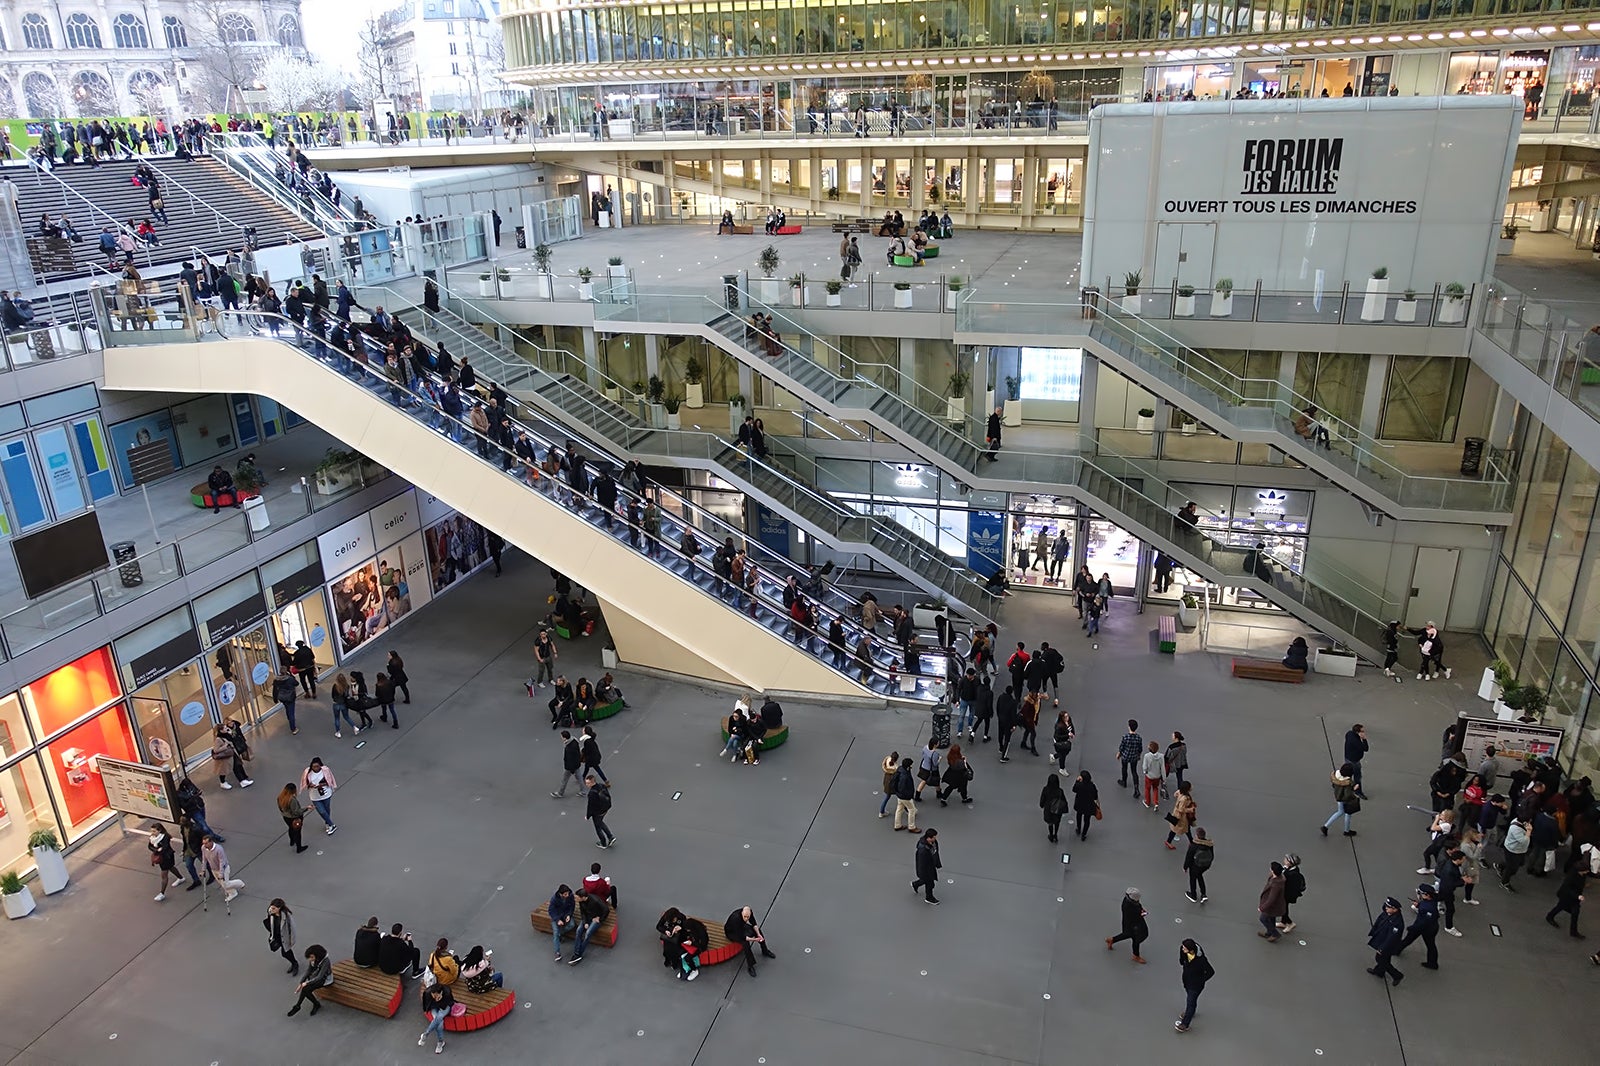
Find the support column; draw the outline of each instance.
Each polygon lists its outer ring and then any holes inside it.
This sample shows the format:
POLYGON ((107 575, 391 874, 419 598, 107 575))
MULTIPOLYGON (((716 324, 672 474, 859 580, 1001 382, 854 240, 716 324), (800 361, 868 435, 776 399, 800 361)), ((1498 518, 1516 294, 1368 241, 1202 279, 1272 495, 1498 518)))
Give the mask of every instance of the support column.
MULTIPOLYGON (((964 224, 975 229, 980 207, 982 190, 978 183, 982 172, 980 155, 977 148, 969 145, 968 151, 965 157, 962 180, 964 212, 964 224)), ((969 110, 969 122, 972 114, 969 110)))
POLYGON ((1039 164, 1036 149, 1030 146, 1025 149, 1020 195, 1022 196, 1020 217, 1024 220, 1024 229, 1027 222, 1037 214, 1036 197, 1039 164))
POLYGON ((899 361, 899 395, 909 403, 915 404, 916 358, 916 339, 903 337, 898 339, 899 361))
POLYGON ((650 378, 659 375, 660 360, 659 349, 659 336, 653 333, 644 335, 645 347, 645 373, 647 385, 650 378))
MULTIPOLYGON (((1277 381, 1283 394, 1292 395, 1297 372, 1298 352, 1282 352, 1277 374, 1277 381)), ((1284 461, 1284 453, 1277 449, 1273 449, 1268 452, 1269 462, 1275 465, 1281 465, 1284 461)))
POLYGON ((1361 412, 1357 424, 1362 434, 1369 438, 1377 438, 1382 412, 1382 406, 1392 358, 1387 355, 1372 354, 1369 358, 1367 378, 1363 395, 1361 412))
POLYGON ((581 331, 582 347, 582 353, 585 366, 585 376, 590 386, 598 389, 602 387, 602 380, 598 354, 598 345, 596 331, 592 328, 585 328, 581 331))
POLYGON ((1095 413, 1099 365, 1099 360, 1085 353, 1081 373, 1079 413, 1079 449, 1085 452, 1093 452, 1093 445, 1097 438, 1095 432, 1095 413))

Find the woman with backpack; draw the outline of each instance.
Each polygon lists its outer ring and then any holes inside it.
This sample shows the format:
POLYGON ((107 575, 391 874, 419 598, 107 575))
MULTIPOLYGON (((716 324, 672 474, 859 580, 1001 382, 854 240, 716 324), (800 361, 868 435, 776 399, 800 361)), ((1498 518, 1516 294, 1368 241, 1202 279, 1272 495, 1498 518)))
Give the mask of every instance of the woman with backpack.
POLYGON ((1075 730, 1068 712, 1063 711, 1058 714, 1057 722, 1054 726, 1052 740, 1054 757, 1057 764, 1057 773, 1064 776, 1066 772, 1066 760, 1072 749, 1075 736, 1075 730))
POLYGON ((1068 808, 1068 799, 1060 783, 1060 777, 1056 774, 1050 774, 1041 792, 1039 803, 1047 829, 1047 839, 1051 842, 1057 842, 1061 820, 1068 808))
POLYGON ((1196 826, 1183 862, 1183 870, 1188 873, 1189 886, 1185 896, 1192 902, 1203 904, 1208 899, 1204 878, 1205 873, 1211 866, 1214 858, 1213 843, 1202 827, 1196 826))
POLYGON ((1282 859, 1284 884, 1283 904, 1283 913, 1278 920, 1278 927, 1281 933, 1292 932, 1296 923, 1290 918, 1290 908, 1306 891, 1306 882, 1300 866, 1301 859, 1297 854, 1289 853, 1282 859))
POLYGON ((1172 740, 1167 747, 1165 753, 1166 773, 1173 777, 1172 787, 1175 788, 1187 778, 1186 772, 1189 766, 1187 759, 1187 745, 1182 732, 1173 731, 1172 740))

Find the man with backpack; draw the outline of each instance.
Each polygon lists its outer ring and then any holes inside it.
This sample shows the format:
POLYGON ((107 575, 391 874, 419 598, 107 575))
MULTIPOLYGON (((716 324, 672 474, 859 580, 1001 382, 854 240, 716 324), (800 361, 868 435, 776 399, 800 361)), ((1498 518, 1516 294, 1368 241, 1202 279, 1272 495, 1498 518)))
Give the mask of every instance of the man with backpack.
POLYGON ((916 821, 917 811, 915 802, 916 784, 912 758, 903 758, 892 781, 892 790, 896 800, 893 827, 895 831, 917 831, 916 821))
POLYGON ((1278 921, 1278 927, 1281 933, 1291 932, 1296 924, 1290 916, 1290 908, 1305 893, 1307 886, 1301 867, 1300 857, 1294 853, 1288 853, 1282 859, 1284 870, 1284 913, 1278 921))
POLYGON ((612 803, 608 785, 599 784, 594 775, 590 774, 583 780, 588 790, 588 801, 585 818, 591 822, 598 838, 597 846, 606 850, 615 843, 616 837, 605 824, 605 816, 612 807, 612 803))

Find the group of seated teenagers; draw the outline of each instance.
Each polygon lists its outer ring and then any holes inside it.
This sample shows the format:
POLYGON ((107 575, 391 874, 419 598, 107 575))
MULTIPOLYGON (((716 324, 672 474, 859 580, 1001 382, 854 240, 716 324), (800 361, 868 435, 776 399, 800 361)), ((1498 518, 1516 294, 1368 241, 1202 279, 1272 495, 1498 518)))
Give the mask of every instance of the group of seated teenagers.
MULTIPOLYGON (((697 978, 701 964, 700 957, 709 945, 709 932, 703 922, 684 913, 676 907, 670 907, 662 914, 656 926, 663 950, 663 965, 674 970, 677 979, 691 981, 697 978)), ((750 906, 746 905, 731 912, 722 929, 728 942, 742 946, 748 972, 753 977, 757 976, 753 944, 759 947, 764 958, 775 958, 750 906)))
POLYGON ((627 706, 611 672, 607 672, 593 685, 586 677, 580 677, 575 685, 567 680, 564 674, 557 674, 554 685, 554 695, 548 702, 552 729, 590 722, 595 709, 620 701, 627 706))
POLYGON ((775 234, 781 229, 787 226, 787 219, 786 214, 781 208, 771 208, 767 214, 765 224, 765 233, 769 235, 775 234))
POLYGON ((503 974, 494 969, 491 960, 493 952, 475 944, 463 959, 450 952, 448 938, 439 938, 425 965, 420 950, 401 923, 394 923, 388 934, 380 934, 378 917, 374 916, 356 931, 353 952, 354 965, 405 979, 414 979, 429 973, 432 979, 424 983, 448 986, 461 982, 469 992, 483 993, 503 986, 503 974))
POLYGON ((564 883, 559 886, 548 902, 555 961, 575 965, 583 960, 586 948, 593 935, 608 918, 612 909, 618 906, 617 890, 609 877, 603 875, 601 863, 592 863, 589 872, 576 892, 564 883), (570 957, 564 957, 562 949, 562 938, 570 932, 575 938, 575 947, 570 957))
POLYGON ((729 738, 718 754, 719 758, 729 754, 736 764, 742 755, 748 765, 759 765, 759 744, 769 732, 775 732, 783 728, 783 712, 780 704, 769 695, 758 712, 749 711, 754 697, 741 696, 736 701, 729 719, 729 738))

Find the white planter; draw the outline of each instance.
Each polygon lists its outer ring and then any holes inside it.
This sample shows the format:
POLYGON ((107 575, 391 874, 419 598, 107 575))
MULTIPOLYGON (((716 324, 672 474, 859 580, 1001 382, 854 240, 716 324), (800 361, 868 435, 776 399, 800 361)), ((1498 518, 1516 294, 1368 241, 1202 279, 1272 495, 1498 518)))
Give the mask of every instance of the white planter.
POLYGON ((1155 426, 1155 421, 1154 416, 1137 415, 1136 418, 1136 431, 1143 433, 1153 433, 1155 426))
POLYGON ((1394 316, 1395 322, 1412 323, 1416 321, 1418 306, 1417 301, 1401 299, 1396 305, 1394 316))
POLYGON ((947 397, 947 418, 950 422, 957 423, 963 422, 965 417, 966 398, 947 397))
POLYGON ((1198 608, 1191 608, 1187 606, 1180 601, 1177 608, 1177 621, 1180 626, 1190 628, 1196 625, 1196 616, 1198 612, 1198 608))
POLYGON ((613 299, 626 298, 629 294, 629 286, 627 268, 622 264, 608 265, 608 276, 610 280, 610 288, 613 299))
POLYGON ((1002 420, 1004 426, 1019 426, 1022 422, 1021 400, 1006 400, 1003 405, 1002 420))
POLYGON ((913 292, 909 289, 901 290, 897 288, 894 292, 894 307, 898 308, 907 309, 912 307, 913 292))
POLYGON ((1501 688, 1496 681, 1493 669, 1486 667, 1483 672, 1477 694, 1480 699, 1493 702, 1498 701, 1502 695, 1501 688))
POLYGON ((1389 286, 1388 279, 1368 278, 1360 316, 1362 321, 1381 322, 1385 316, 1389 286))
POLYGON ((946 289, 945 294, 945 310, 948 312, 956 312, 959 299, 959 290, 946 289))
POLYGON ((1497 251, 1497 255, 1509 255, 1514 252, 1515 242, 1515 238, 1507 238, 1503 237, 1498 240, 1497 251))
POLYGON ((1181 424, 1181 434, 1184 436, 1192 436, 1196 434, 1198 429, 1198 424, 1193 422, 1185 422, 1181 424))
POLYGON ((604 669, 615 669, 619 664, 618 652, 615 649, 603 647, 601 651, 602 665, 604 669))
POLYGON ((345 491, 356 481, 357 469, 354 463, 317 474, 315 480, 315 486, 317 493, 324 495, 332 495, 345 491))
POLYGON ((806 302, 806 287, 802 286, 791 286, 791 297, 792 305, 796 307, 804 307, 806 302))
POLYGON ((704 407, 704 387, 702 383, 685 383, 685 400, 684 405, 693 409, 698 409, 704 407))
POLYGON ((0 898, 3 902, 6 916, 10 919, 17 919, 25 917, 33 912, 36 905, 29 888, 25 884, 19 893, 6 895, 0 898))
POLYGON ((664 428, 667 424, 667 416, 664 404, 650 403, 649 406, 652 426, 656 428, 664 428))
POLYGON ((492 276, 487 279, 480 278, 478 284, 478 289, 480 297, 485 298, 495 298, 497 294, 494 278, 492 276))
POLYGON ((1142 305, 1142 296, 1136 295, 1125 295, 1120 302, 1123 311, 1128 314, 1137 315, 1141 313, 1142 305))
POLYGON ((838 307, 842 306, 842 294, 836 293, 828 293, 826 296, 826 306, 831 307, 838 307))
POLYGON ((1174 298, 1174 316, 1179 317, 1194 317, 1196 309, 1196 297, 1192 295, 1186 296, 1179 295, 1174 298))
POLYGON ((747 411, 742 404, 729 401, 730 433, 736 436, 743 423, 747 411))
POLYGON ((1209 313, 1211 317, 1231 317, 1233 305, 1233 296, 1231 290, 1227 295, 1216 291, 1212 293, 1209 313))
POLYGON ((46 895, 54 894, 67 888, 69 878, 64 859, 60 852, 53 849, 42 848, 31 853, 37 868, 39 884, 46 895))
POLYGON ((553 279, 552 275, 545 273, 535 275, 535 288, 538 298, 549 299, 553 297, 553 279))
POLYGON ((579 286, 579 294, 581 300, 590 301, 594 301, 594 287, 592 282, 580 281, 579 286))
POLYGON ((621 402, 621 392, 620 387, 608 387, 603 390, 604 397, 609 401, 619 403, 621 402))
POLYGON ((757 279, 756 285, 757 301, 770 306, 777 304, 781 298, 781 284, 777 279, 767 278, 757 279))
POLYGON ((1336 676, 1352 677, 1356 676, 1357 657, 1349 653, 1320 648, 1314 653, 1312 668, 1315 673, 1336 676))
POLYGON ((1536 233, 1550 232, 1552 228, 1552 211, 1548 208, 1536 208, 1530 217, 1529 230, 1536 233))
POLYGON ((986 416, 988 412, 992 412, 996 406, 996 393, 994 389, 987 389, 985 395, 985 403, 983 410, 986 416))
POLYGON ((1494 702, 1493 707, 1494 714, 1497 720, 1508 721, 1514 720, 1516 716, 1516 711, 1508 706, 1501 698, 1497 698, 1494 702))
POLYGON ((611 212, 607 211, 602 211, 598 213, 599 228, 611 228, 612 224, 611 212))
POLYGON ((1439 309, 1439 323, 1444 324, 1459 324, 1464 321, 1466 306, 1465 299, 1447 297, 1439 309))
POLYGON ((682 429, 681 413, 677 412, 667 412, 665 416, 667 429, 674 430, 682 429))

